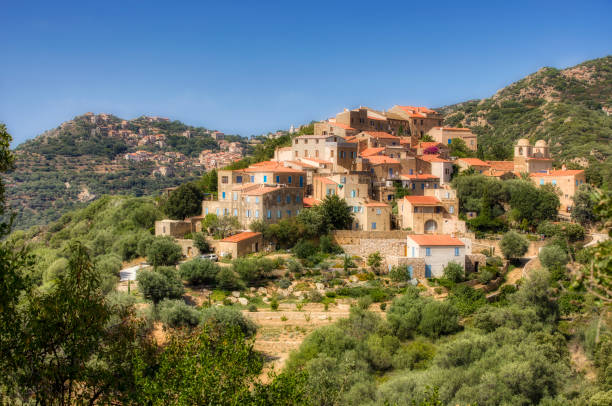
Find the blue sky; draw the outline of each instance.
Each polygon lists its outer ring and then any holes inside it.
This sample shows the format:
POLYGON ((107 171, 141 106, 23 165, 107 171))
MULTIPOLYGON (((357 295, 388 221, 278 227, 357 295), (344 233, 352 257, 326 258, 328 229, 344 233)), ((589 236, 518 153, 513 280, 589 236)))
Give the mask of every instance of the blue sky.
POLYGON ((0 121, 6 123, 17 144, 86 111, 107 112, 129 119, 143 114, 162 115, 191 124, 243 135, 256 134, 331 116, 345 107, 364 105, 385 110, 395 104, 438 106, 492 95, 495 91, 543 66, 565 67, 612 53, 612 1, 570 1, 397 2, 292 1, 172 2, 139 1, 71 2, 0 1, 2 21, 0 51, 0 121))

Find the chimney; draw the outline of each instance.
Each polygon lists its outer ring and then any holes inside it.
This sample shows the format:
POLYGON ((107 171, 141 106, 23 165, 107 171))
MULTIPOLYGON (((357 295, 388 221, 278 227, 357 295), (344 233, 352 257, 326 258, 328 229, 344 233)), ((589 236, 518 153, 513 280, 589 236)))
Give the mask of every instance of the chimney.
POLYGON ((562 165, 562 169, 564 172, 567 168, 565 164, 562 165))

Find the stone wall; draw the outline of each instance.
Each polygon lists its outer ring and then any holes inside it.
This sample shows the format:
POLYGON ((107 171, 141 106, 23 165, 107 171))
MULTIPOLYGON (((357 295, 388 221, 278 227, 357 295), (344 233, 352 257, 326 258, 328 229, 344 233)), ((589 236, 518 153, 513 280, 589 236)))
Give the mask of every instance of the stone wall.
POLYGON ((468 275, 471 273, 476 272, 476 263, 478 263, 478 267, 480 268, 486 265, 486 256, 483 254, 467 254, 465 257, 465 274, 468 275))
POLYGON ((334 241, 341 246, 347 254, 366 257, 372 253, 378 252, 382 255, 385 268, 394 261, 391 257, 399 257, 405 255, 406 239, 408 232, 396 230, 392 231, 349 231, 344 230, 333 232, 334 241))
POLYGON ((188 258, 191 258, 196 256, 200 254, 198 249, 194 246, 194 244, 193 240, 189 239, 176 239, 176 243, 181 247, 183 255, 188 258))
POLYGON ((425 260, 422 258, 412 258, 396 256, 394 257, 388 257, 388 266, 401 266, 405 267, 412 266, 412 277, 418 279, 425 279, 425 260))

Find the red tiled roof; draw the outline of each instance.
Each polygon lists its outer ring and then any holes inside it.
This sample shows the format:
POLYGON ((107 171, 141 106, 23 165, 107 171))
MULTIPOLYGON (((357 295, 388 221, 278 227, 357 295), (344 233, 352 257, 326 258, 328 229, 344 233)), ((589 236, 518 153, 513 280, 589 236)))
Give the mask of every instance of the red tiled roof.
POLYGON ((447 131, 462 131, 469 132, 472 130, 468 128, 450 127, 434 127, 434 129, 441 129, 447 131))
POLYGON ((316 166, 305 163, 298 161, 285 161, 285 163, 292 164, 308 168, 316 168, 316 166))
POLYGON ((338 127, 341 128, 348 130, 355 130, 355 129, 347 125, 340 123, 332 122, 328 123, 332 126, 338 127))
POLYGON ((404 199, 410 203, 414 205, 440 205, 441 203, 439 199, 433 196, 405 196, 404 199))
POLYGON ((303 203, 304 207, 312 207, 320 203, 320 200, 310 197, 304 197, 303 199, 303 203))
POLYGON ((261 187, 250 189, 248 190, 243 192, 244 195, 254 196, 258 196, 262 195, 276 191, 280 189, 280 187, 273 187, 271 186, 257 185, 261 187))
POLYGON ((251 172, 255 172, 270 171, 284 173, 290 172, 291 173, 300 172, 304 172, 293 168, 285 167, 282 162, 268 161, 263 161, 265 162, 256 163, 245 169, 239 171, 251 172))
POLYGON ((457 160, 464 162, 469 165, 472 166, 490 166, 489 164, 477 158, 460 158, 457 160))
POLYGON ((360 155, 363 157, 369 157, 367 156, 377 155, 385 149, 384 147, 379 147, 377 148, 367 148, 362 151, 361 151, 360 155))
POLYGON ((391 134, 384 132, 365 131, 363 132, 374 138, 391 139, 396 139, 399 141, 400 138, 391 134))
POLYGON ((247 231, 249 232, 242 232, 225 238, 220 241, 223 242, 229 242, 236 243, 258 236, 262 235, 261 234, 260 232, 253 232, 247 231))
POLYGON ((427 154, 419 157, 421 160, 429 162, 451 162, 449 161, 439 157, 439 155, 427 154))
POLYGON ((491 167, 491 169, 494 169, 498 171, 513 171, 514 169, 514 162, 512 161, 486 161, 491 167))
POLYGON ((466 245, 459 239, 448 235, 433 235, 424 234, 420 235, 409 235, 408 237, 421 246, 462 246, 466 245))
POLYGON ((557 176, 559 177, 562 176, 573 176, 584 173, 584 170, 551 170, 549 172, 535 173, 531 173, 530 176, 531 177, 557 176))
POLYGON ((439 180, 439 178, 438 177, 431 174, 400 174, 400 178, 407 180, 439 180))
POLYGON ((369 207, 389 207, 389 205, 385 203, 381 202, 369 202, 365 204, 364 205, 364 206, 369 207))
POLYGON ((442 143, 437 142, 433 141, 435 142, 419 142, 419 147, 425 149, 431 147, 436 147, 442 143))
POLYGON ((321 183, 327 184, 330 184, 337 185, 338 183, 326 177, 318 177, 314 179, 318 179, 321 183))
POLYGON ((323 160, 316 158, 308 157, 299 158, 302 160, 309 160, 313 162, 321 163, 326 164, 332 164, 332 162, 324 160, 323 160))
POLYGON ((389 164, 400 164, 400 162, 399 161, 384 155, 375 155, 367 157, 367 159, 372 165, 389 164))

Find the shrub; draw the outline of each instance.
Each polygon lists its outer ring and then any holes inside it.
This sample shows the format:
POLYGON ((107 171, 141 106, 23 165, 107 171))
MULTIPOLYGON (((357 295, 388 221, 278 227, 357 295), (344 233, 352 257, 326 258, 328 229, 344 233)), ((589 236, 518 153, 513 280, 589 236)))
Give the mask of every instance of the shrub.
POLYGON ((190 327, 195 327, 200 323, 201 317, 201 313, 196 309, 186 304, 181 300, 170 300, 166 299, 157 304, 157 311, 160 320, 166 325, 171 328, 190 327))
POLYGON ((563 292, 560 296, 557 302, 559 307, 561 314, 567 315, 581 312, 584 306, 584 297, 581 293, 575 292, 563 292))
POLYGON ((373 302, 371 296, 364 296, 360 298, 359 298, 357 303, 358 307, 362 309, 367 310, 369 307, 373 302))
POLYGON ((171 237, 156 237, 147 249, 146 252, 148 262, 155 267, 160 266, 167 266, 176 265, 182 257, 182 249, 175 243, 171 237))
POLYGON ((310 257, 317 253, 318 247, 311 242, 304 240, 300 240, 293 249, 293 251, 297 257, 301 259, 305 259, 310 257))
POLYGON ((210 284, 214 283, 220 270, 219 265, 212 261, 201 259, 194 259, 180 265, 179 269, 181 277, 187 281, 190 285, 210 284))
POLYGON ((380 304, 379 306, 381 310, 382 311, 384 312, 385 311, 387 307, 387 303, 383 303, 385 302, 381 303, 380 304))
POLYGON ((487 304, 486 297, 482 290, 477 290, 465 285, 456 285, 451 289, 449 300, 458 311, 461 316, 466 316, 475 312, 479 308, 487 304))
POLYGON ((444 268, 443 273, 445 278, 452 281, 456 283, 463 281, 465 272, 463 267, 459 264, 455 262, 449 262, 444 268))
POLYGON ((140 291, 144 297, 157 303, 166 298, 172 299, 176 299, 181 297, 184 291, 182 283, 175 269, 171 267, 160 267, 155 270, 144 270, 139 273, 137 277, 138 285, 140 291))
POLYGON ((431 344, 423 340, 418 340, 411 342, 399 349, 394 356, 392 362, 395 369, 425 369, 435 354, 435 347, 431 344))
POLYGON ((417 330, 421 319, 421 312, 425 302, 420 296, 417 288, 409 286, 405 294, 394 299, 387 313, 387 319, 396 336, 401 339, 407 339, 412 337, 417 330))
POLYGON ((234 272, 230 267, 221 267, 220 271, 216 274, 216 282, 219 287, 226 290, 240 290, 244 288, 244 283, 234 272))
POLYGON ((249 304, 248 307, 248 311, 251 312, 257 312, 258 310, 257 306, 254 304, 249 304))
POLYGON ((262 279, 269 276, 270 272, 275 268, 276 262, 273 260, 266 258, 238 258, 232 261, 232 268, 244 281, 251 282, 262 279))
POLYGON ((539 254, 539 258, 541 263, 548 269, 563 268, 567 264, 568 260, 567 254, 562 248, 557 245, 549 245, 542 248, 539 254))
POLYGON ((456 332, 460 329, 459 322, 458 311, 451 303, 447 302, 429 301, 423 308, 421 318, 419 325, 419 331, 423 334, 431 338, 436 338, 440 336, 456 332))
POLYGON ((380 253, 380 252, 377 251, 372 253, 368 256, 367 263, 367 265, 370 266, 373 271, 378 274, 380 271, 383 259, 380 253))
POLYGON ((478 274, 477 279, 481 284, 486 284, 490 281, 495 278, 496 274, 495 272, 488 268, 482 268, 478 274))
POLYGON ((314 289, 310 291, 309 296, 309 300, 315 303, 319 303, 322 302, 324 297, 323 296, 318 290, 314 289))
POLYGON ((289 259, 286 264, 287 268, 290 272, 298 274, 302 272, 303 270, 301 263, 293 259, 289 259))
POLYGON ((393 266, 389 272, 389 276, 392 281, 399 282, 404 282, 408 280, 409 280, 409 274, 405 266, 393 266))
POLYGON ((223 330, 235 328, 239 328, 242 333, 246 337, 250 337, 254 336, 257 330, 257 326, 251 320, 247 318, 238 310, 232 307, 210 307, 202 310, 202 319, 204 324, 220 327, 223 330))
POLYGON ((273 298, 270 303, 270 306, 271 310, 276 311, 278 310, 279 306, 279 304, 276 298, 273 298))
POLYGON ((508 259, 515 258, 519 258, 527 252, 529 245, 529 243, 525 237, 518 233, 514 231, 508 231, 502 238, 499 244, 503 254, 508 259))
POLYGON ((195 233, 193 236, 194 245, 199 251, 202 254, 210 252, 210 246, 208 242, 205 237, 204 233, 199 232, 201 233, 195 233))
POLYGON ((278 284, 281 289, 286 289, 290 287, 291 286, 291 282, 289 279, 283 278, 279 280, 278 284))

